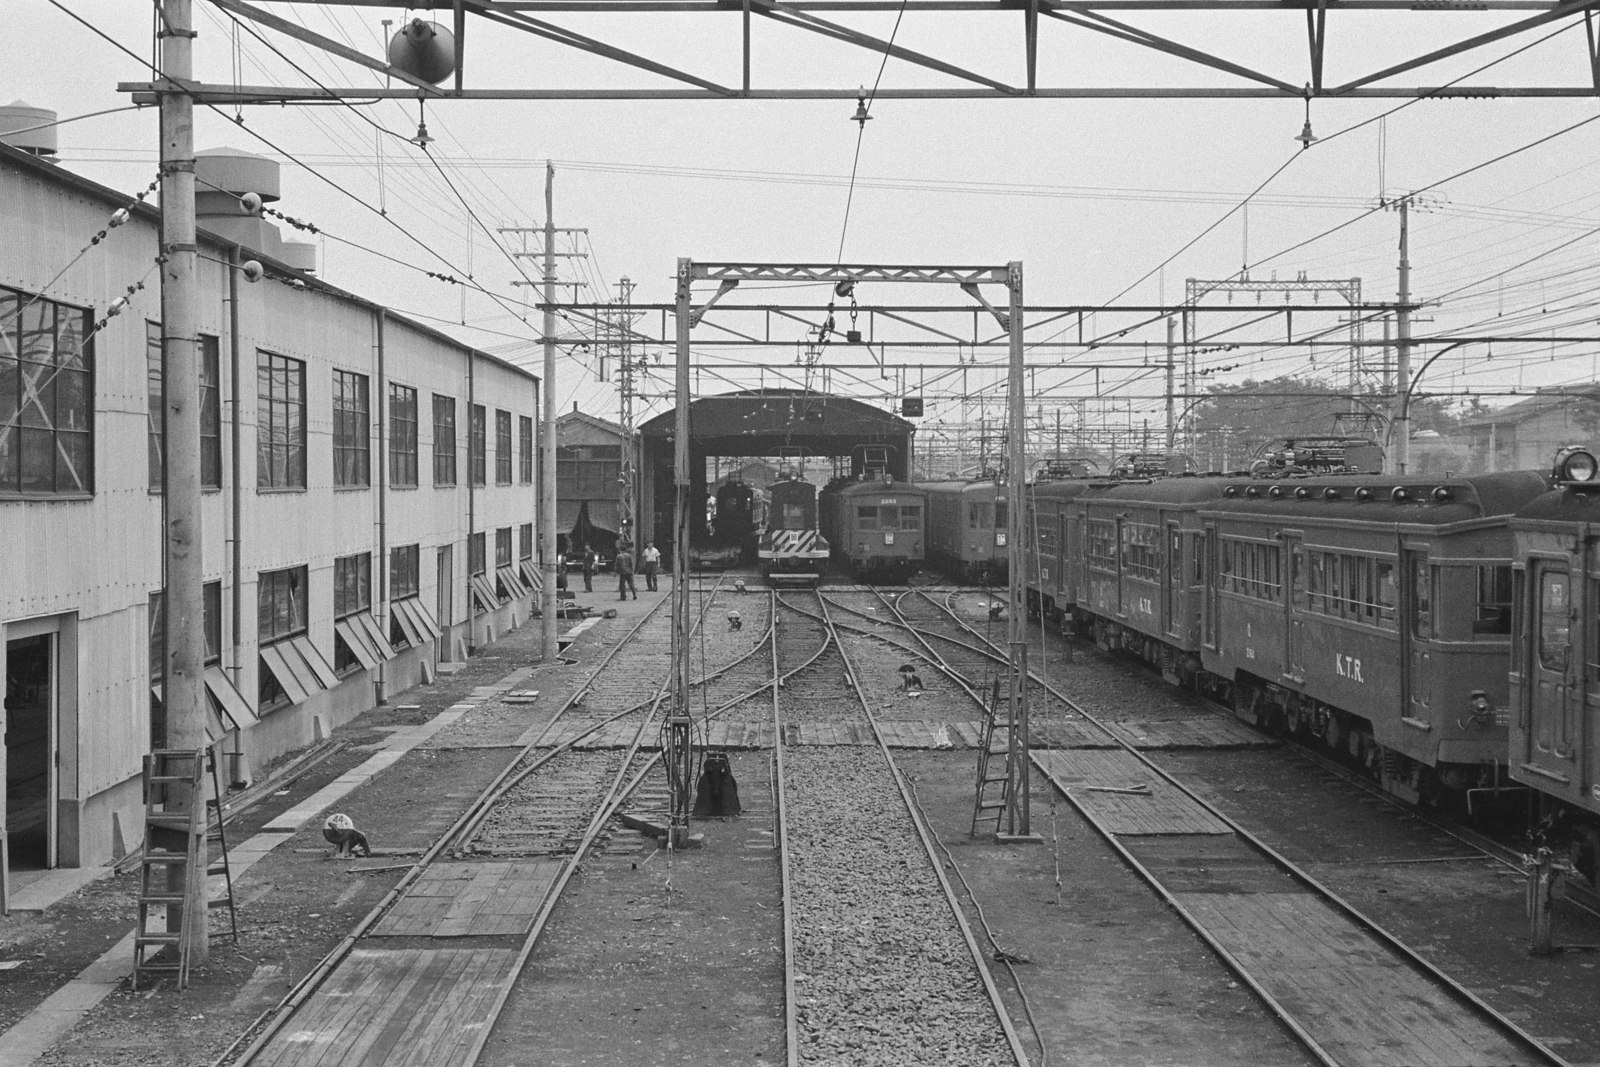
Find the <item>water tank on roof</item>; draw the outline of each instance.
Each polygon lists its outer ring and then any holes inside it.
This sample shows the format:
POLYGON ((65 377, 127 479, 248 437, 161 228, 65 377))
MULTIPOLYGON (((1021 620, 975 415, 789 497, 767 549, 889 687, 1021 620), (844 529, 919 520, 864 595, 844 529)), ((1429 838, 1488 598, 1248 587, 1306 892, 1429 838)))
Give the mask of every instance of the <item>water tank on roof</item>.
POLYGON ((58 119, 57 113, 51 110, 32 106, 19 99, 0 107, 0 141, 12 147, 48 160, 53 159, 57 152, 57 128, 52 124, 58 119))

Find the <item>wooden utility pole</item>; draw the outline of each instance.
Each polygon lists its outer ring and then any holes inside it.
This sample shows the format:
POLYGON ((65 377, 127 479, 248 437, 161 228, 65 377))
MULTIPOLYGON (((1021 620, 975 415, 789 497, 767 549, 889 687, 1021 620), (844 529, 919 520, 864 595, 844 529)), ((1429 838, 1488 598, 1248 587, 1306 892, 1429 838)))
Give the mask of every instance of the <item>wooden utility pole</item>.
MULTIPOLYGON (((162 314, 165 441, 164 516, 165 579, 163 597, 166 642, 163 679, 168 748, 193 751, 206 749, 204 666, 203 567, 201 532, 200 393, 193 99, 181 87, 193 79, 192 0, 166 0, 162 23, 162 79, 160 83, 162 314)), ((182 908, 168 907, 168 928, 174 932, 187 927, 191 962, 208 959, 207 912, 204 874, 175 864, 168 871, 168 890, 184 893, 182 908)), ((184 796, 185 787, 172 783, 168 794, 176 804, 204 804, 204 796, 184 796)))
POLYGON ((1008 397, 1009 413, 1007 494, 1009 691, 1008 772, 1011 777, 999 840, 1030 842, 1041 840, 1031 831, 1031 765, 1028 703, 1027 608, 1027 554, 1024 550, 1026 459, 1026 408, 1023 330, 1023 264, 1013 260, 1007 268, 1009 355, 1008 397))

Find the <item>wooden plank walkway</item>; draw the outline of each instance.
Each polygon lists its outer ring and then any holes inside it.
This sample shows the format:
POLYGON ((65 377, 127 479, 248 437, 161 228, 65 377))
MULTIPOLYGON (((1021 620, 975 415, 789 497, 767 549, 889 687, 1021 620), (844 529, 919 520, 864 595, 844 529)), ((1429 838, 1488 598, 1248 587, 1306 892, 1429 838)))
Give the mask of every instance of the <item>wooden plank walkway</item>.
POLYGON ((1061 790, 1088 811, 1090 817, 1117 835, 1229 834, 1233 832, 1227 824, 1138 761, 1132 754, 1123 750, 1073 749, 1032 752, 1033 760, 1061 790), (1148 793, 1120 793, 1105 790, 1148 789, 1148 793))
POLYGON ((468 1054, 493 1021, 492 1012, 500 994, 510 981, 518 953, 514 948, 463 948, 443 946, 425 949, 354 949, 252 1061, 263 1067, 450 1067, 469 1063, 468 1054))
POLYGON ((426 869, 393 908, 372 928, 369 936, 465 937, 507 935, 520 937, 527 933, 563 860, 536 860, 479 862, 438 862, 426 869))
MULTIPOLYGON (((1116 748, 1120 741, 1139 749, 1270 747, 1278 743, 1231 718, 1219 716, 1182 720, 1108 723, 1114 737, 1092 724, 1073 720, 1034 723, 1031 736, 1035 748, 1116 748)), ((879 724, 890 747, 913 749, 977 748, 981 739, 981 724, 975 721, 883 720, 879 724)), ((707 747, 726 750, 757 750, 774 748, 776 729, 772 723, 724 722, 714 720, 706 726, 707 747)), ((863 723, 799 723, 786 727, 786 743, 798 745, 861 745, 874 743, 869 728, 863 723)), ((574 723, 558 726, 545 740, 546 747, 571 743, 580 750, 621 749, 631 743, 638 728, 633 724, 608 724, 582 740, 576 740, 589 726, 574 723)))
POLYGON ((1183 893, 1175 897, 1338 1063, 1355 1067, 1495 1067, 1545 1063, 1469 1012, 1441 987, 1400 960, 1389 949, 1322 900, 1308 893, 1183 893))

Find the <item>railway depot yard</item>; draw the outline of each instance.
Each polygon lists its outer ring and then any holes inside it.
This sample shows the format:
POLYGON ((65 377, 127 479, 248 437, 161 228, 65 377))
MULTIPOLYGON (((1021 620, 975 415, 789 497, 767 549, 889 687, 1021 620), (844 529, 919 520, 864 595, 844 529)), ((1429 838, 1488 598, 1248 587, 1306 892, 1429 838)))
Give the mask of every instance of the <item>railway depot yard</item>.
MULTIPOLYGON (((338 730, 292 780, 280 780, 230 823, 240 938, 217 937, 185 989, 125 983, 136 873, 103 877, 40 911, 18 910, 0 924, 0 1061, 6 1064, 415 1063, 553 1064, 804 1063, 1044 1064, 1583 1063, 1600 1060, 1595 960, 1583 952, 1528 956, 1521 874, 1491 855, 1117 657, 1050 633, 1032 666, 1050 686, 1035 693, 1034 844, 996 842, 992 812, 972 834, 978 714, 961 683, 982 685, 989 599, 979 591, 840 588, 772 593, 752 579, 745 593, 701 578, 691 601, 703 623, 694 658, 704 736, 728 752, 743 814, 695 819, 696 848, 666 851, 649 832, 665 821, 668 786, 646 743, 628 748, 642 697, 661 687, 658 595, 648 595, 578 632, 561 665, 529 670, 538 635, 525 626, 447 674, 338 730), (346 812, 373 842, 374 856, 337 860, 320 831, 327 810, 346 812), (605 776, 634 785, 617 818, 591 821, 605 776), (510 765, 531 772, 502 782, 491 816, 461 821, 510 765), (1125 822, 1153 816, 1185 821, 1148 835, 1125 822), (1132 746, 1088 739, 1098 719, 1132 746), (909 660, 924 686, 907 692, 898 675, 909 660), (439 887, 470 874, 477 893, 439 887), (581 846, 584 858, 562 876, 564 854, 581 846), (1294 867, 1272 866, 1247 836, 1294 867), (1379 929, 1352 922, 1335 897, 1379 929)), ((1558 943, 1600 942, 1600 922, 1558 900, 1558 943)))

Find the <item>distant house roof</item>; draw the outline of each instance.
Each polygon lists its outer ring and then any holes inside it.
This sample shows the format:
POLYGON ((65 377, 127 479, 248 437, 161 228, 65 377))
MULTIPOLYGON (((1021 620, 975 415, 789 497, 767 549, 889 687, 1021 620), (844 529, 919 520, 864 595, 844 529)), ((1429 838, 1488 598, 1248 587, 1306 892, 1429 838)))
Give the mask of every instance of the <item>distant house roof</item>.
POLYGON ((618 424, 578 410, 573 410, 560 415, 556 420, 558 428, 576 423, 585 424, 620 437, 624 435, 622 427, 618 424))
POLYGON ((1465 427, 1517 424, 1562 406, 1575 400, 1591 404, 1600 404, 1600 386, 1565 389, 1558 393, 1541 392, 1490 413, 1462 419, 1460 426, 1465 427))

